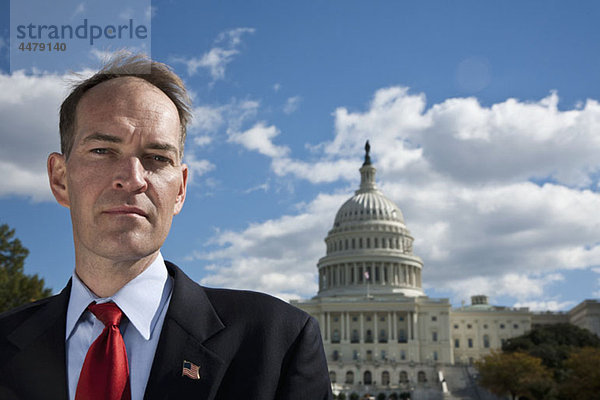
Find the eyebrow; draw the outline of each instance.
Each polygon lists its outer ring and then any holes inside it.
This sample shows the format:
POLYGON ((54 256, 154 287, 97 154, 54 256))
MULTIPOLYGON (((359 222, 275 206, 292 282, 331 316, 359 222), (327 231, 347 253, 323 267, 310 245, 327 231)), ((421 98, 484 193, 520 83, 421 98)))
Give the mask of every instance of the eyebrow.
MULTIPOLYGON (((118 136, 97 132, 85 137, 82 141, 83 144, 96 141, 114 143, 121 143, 124 141, 118 136)), ((145 148, 150 149, 171 152, 179 155, 179 149, 176 147, 168 143, 152 142, 145 146, 145 148)))

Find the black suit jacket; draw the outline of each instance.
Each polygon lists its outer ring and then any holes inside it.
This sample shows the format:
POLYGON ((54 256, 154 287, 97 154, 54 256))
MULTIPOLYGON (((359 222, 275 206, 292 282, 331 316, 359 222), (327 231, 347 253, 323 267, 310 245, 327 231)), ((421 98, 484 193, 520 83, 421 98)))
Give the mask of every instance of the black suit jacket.
MULTIPOLYGON (((192 281, 176 266, 167 262, 169 273, 174 279, 173 293, 165 319, 145 393, 145 400, 180 399, 224 400, 229 399, 268 399, 311 400, 332 399, 331 388, 318 325, 314 319, 298 309, 267 295, 251 292, 204 288, 192 281), (200 379, 195 381, 181 374, 184 359, 200 366, 200 379)), ((68 397, 65 348, 66 313, 70 291, 70 283, 60 294, 17 309, 0 316, 0 399, 34 400, 39 399, 64 399, 68 397)))

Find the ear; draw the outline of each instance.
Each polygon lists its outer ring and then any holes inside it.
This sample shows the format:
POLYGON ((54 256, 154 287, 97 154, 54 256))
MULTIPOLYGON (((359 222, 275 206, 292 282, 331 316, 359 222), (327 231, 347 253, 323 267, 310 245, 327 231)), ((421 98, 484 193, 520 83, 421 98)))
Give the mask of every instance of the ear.
POLYGON ((54 152, 49 155, 47 163, 47 170, 49 179, 50 187, 54 196, 58 203, 68 208, 69 208, 70 204, 68 193, 68 189, 66 181, 66 164, 65 155, 54 152))
POLYGON ((178 194, 177 195, 176 202, 174 206, 174 215, 179 214, 183 206, 185 200, 187 187, 188 171, 188 166, 185 164, 181 164, 181 170, 182 178, 178 194))

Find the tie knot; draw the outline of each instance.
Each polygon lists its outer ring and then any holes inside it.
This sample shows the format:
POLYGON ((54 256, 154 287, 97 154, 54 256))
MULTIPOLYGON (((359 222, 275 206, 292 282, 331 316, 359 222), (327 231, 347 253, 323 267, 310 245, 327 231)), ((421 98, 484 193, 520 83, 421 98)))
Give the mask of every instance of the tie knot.
POLYGON ((88 309, 106 326, 118 326, 120 323, 122 315, 122 311, 120 309, 114 302, 98 304, 93 303, 88 306, 88 309))

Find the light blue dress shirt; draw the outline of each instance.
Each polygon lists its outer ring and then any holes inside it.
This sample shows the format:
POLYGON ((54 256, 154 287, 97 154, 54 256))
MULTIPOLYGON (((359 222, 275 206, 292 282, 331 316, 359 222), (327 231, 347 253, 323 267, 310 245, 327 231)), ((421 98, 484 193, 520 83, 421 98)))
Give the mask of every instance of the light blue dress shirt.
POLYGON ((132 400, 143 399, 152 364, 173 288, 172 278, 169 277, 162 255, 159 253, 154 262, 144 271, 109 298, 99 298, 90 291, 74 271, 72 279, 72 285, 67 313, 66 330, 66 349, 69 398, 74 400, 79 377, 88 349, 104 328, 103 324, 86 307, 93 301, 100 303, 112 301, 117 304, 124 314, 120 327, 126 347, 130 373, 130 380, 132 400))

